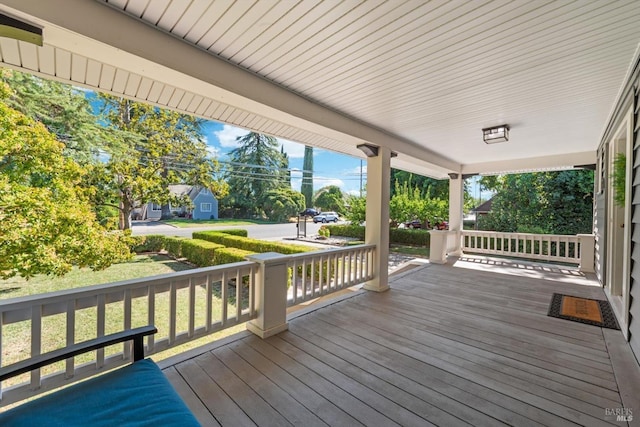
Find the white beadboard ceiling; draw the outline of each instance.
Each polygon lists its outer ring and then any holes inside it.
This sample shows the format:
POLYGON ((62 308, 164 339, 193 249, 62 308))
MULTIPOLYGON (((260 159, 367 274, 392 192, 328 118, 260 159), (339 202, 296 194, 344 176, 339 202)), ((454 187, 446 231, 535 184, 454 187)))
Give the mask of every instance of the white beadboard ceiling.
POLYGON ((355 145, 364 141, 386 146, 399 153, 393 166, 442 178, 449 172, 495 172, 543 167, 561 167, 594 162, 597 146, 640 41, 640 0, 578 0, 574 1, 526 0, 421 1, 415 0, 48 0, 11 0, 0 3, 0 9, 43 26, 45 45, 40 47, 0 37, 0 59, 7 65, 84 86, 115 93, 303 143, 361 156, 355 145), (486 146, 482 141, 481 128, 505 123, 511 125, 510 142, 486 146), (234 67, 220 68, 221 60, 234 67), (201 57, 205 51, 211 64, 201 57))

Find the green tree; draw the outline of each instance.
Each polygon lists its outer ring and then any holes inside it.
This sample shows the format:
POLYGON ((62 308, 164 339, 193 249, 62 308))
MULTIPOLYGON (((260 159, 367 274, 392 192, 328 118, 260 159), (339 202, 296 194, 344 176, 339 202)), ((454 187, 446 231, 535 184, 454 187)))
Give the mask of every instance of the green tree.
POLYGON ((492 211, 480 219, 478 225, 479 229, 509 232, 529 232, 547 234, 571 234, 588 233, 592 232, 593 216, 593 172, 586 170, 571 170, 569 171, 532 173, 524 174, 514 174, 496 177, 483 177, 481 182, 484 187, 496 192, 493 198, 492 211))
POLYGON ((313 203, 313 146, 305 146, 304 156, 303 163, 303 171, 301 187, 301 191, 305 198, 306 207, 310 207, 314 206, 313 203))
POLYGON ((366 195, 360 196, 353 195, 349 195, 346 200, 344 217, 353 224, 357 225, 361 223, 366 220, 366 195))
POLYGON ((448 200, 449 194, 449 179, 439 180, 428 177, 397 169, 391 169, 391 196, 393 197, 398 189, 402 190, 406 182, 411 188, 417 188, 422 195, 428 194, 432 197, 444 200, 448 200))
POLYGON ((120 213, 120 229, 130 229, 130 217, 132 210, 152 201, 163 206, 163 218, 170 217, 169 204, 188 204, 189 200, 171 195, 168 186, 172 184, 199 185, 209 189, 218 198, 225 197, 228 188, 225 183, 215 179, 218 168, 218 163, 210 159, 203 138, 201 120, 191 116, 104 94, 99 94, 102 104, 102 119, 114 132, 118 136, 117 141, 108 148, 109 160, 101 167, 97 167, 93 174, 96 178, 96 187, 102 190, 96 193, 96 204, 116 207, 120 213))
POLYGON ((287 180, 283 178, 282 170, 283 160, 279 150, 277 140, 273 137, 257 133, 251 132, 236 139, 241 145, 229 152, 230 164, 226 174, 229 190, 228 196, 223 200, 225 211, 235 217, 266 216, 264 204, 267 200, 270 191, 289 186, 287 180))
POLYGON ((32 75, 11 70, 3 69, 0 75, 3 81, 11 87, 12 93, 6 101, 8 105, 33 119, 42 123, 57 140, 64 143, 64 154, 82 164, 99 162, 101 151, 109 144, 112 134, 98 122, 89 101, 83 92, 71 86, 50 80, 42 79, 32 75))
POLYGON ((413 219, 418 219, 426 224, 428 223, 432 225, 445 219, 448 217, 448 201, 430 197, 429 193, 423 195, 418 187, 411 188, 408 182, 401 183, 396 181, 394 190, 394 194, 391 198, 389 205, 390 213, 390 218, 394 226, 413 219))
POLYGON ((290 217, 295 216, 297 212, 303 209, 305 204, 304 197, 300 192, 294 190, 289 187, 279 187, 267 191, 263 204, 266 217, 277 222, 283 222, 288 221, 290 217))
MULTIPOLYGON (((38 274, 50 274, 61 275, 69 271, 73 265, 84 266, 100 269, 131 256, 123 234, 110 232, 99 225, 91 208, 86 190, 80 184, 86 175, 84 169, 73 160, 63 155, 64 145, 56 140, 43 126, 0 101, 0 277, 7 278, 17 275, 28 277, 38 274)), ((12 93, 7 85, 1 85, 0 98, 7 99, 12 93)))
POLYGON ((345 211, 345 203, 344 196, 341 190, 338 186, 333 185, 329 186, 326 186, 317 191, 314 197, 313 206, 319 207, 324 211, 333 211, 343 214, 345 211))

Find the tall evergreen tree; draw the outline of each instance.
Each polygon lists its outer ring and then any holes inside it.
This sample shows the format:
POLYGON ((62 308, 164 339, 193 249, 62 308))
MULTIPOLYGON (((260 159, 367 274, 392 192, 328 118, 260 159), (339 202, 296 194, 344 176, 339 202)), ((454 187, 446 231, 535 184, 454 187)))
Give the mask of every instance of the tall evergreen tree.
POLYGON ((282 157, 282 161, 280 173, 283 177, 283 186, 290 188, 291 186, 291 172, 289 168, 289 158, 288 154, 284 150, 284 146, 281 146, 280 152, 282 157))
POLYGON ((237 217, 257 216, 261 217, 265 216, 264 204, 267 200, 269 191, 287 187, 286 179, 282 175, 283 157, 278 147, 277 141, 274 137, 253 132, 237 138, 240 145, 229 153, 230 165, 227 171, 227 181, 229 185, 229 195, 222 201, 228 213, 237 217))
POLYGON ((301 191, 305 198, 305 202, 307 207, 313 207, 313 146, 305 146, 304 156, 303 163, 303 171, 301 187, 301 191))

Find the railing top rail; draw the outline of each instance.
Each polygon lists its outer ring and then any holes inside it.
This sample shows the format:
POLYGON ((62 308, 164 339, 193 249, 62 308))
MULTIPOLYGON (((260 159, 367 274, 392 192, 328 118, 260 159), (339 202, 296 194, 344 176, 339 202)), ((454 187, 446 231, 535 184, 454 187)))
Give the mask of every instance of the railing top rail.
POLYGON ((481 230, 462 230, 462 234, 473 235, 471 234, 480 235, 495 235, 497 234, 502 235, 525 236, 541 236, 549 238, 574 238, 578 239, 578 235, 564 234, 548 234, 534 233, 512 232, 489 231, 481 230))
POLYGON ((233 263, 216 266, 193 269, 142 278, 132 279, 109 283, 88 286, 71 289, 0 300, 0 312, 28 307, 45 301, 50 304, 59 300, 66 300, 70 297, 79 298, 88 297, 102 293, 109 293, 121 291, 129 289, 162 284, 172 281, 186 280, 193 277, 201 277, 210 274, 222 273, 228 271, 248 270, 258 264, 248 261, 233 263))
POLYGON ((344 247, 327 249, 320 250, 312 252, 305 252, 296 254, 288 255, 289 261, 306 258, 320 256, 318 255, 336 254, 353 251, 353 250, 370 249, 375 249, 376 245, 374 244, 364 244, 360 245, 356 245, 344 247))

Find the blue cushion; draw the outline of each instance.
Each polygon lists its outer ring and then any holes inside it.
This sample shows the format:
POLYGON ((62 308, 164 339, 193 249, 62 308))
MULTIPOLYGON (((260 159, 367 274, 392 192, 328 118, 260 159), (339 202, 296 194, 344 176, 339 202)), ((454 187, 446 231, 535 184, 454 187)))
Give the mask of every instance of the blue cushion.
POLYGON ((103 375, 96 377, 26 403, 0 414, 0 426, 6 427, 21 426, 90 426, 94 427, 103 426, 199 426, 198 422, 175 391, 162 372, 152 360, 145 359, 103 375))

